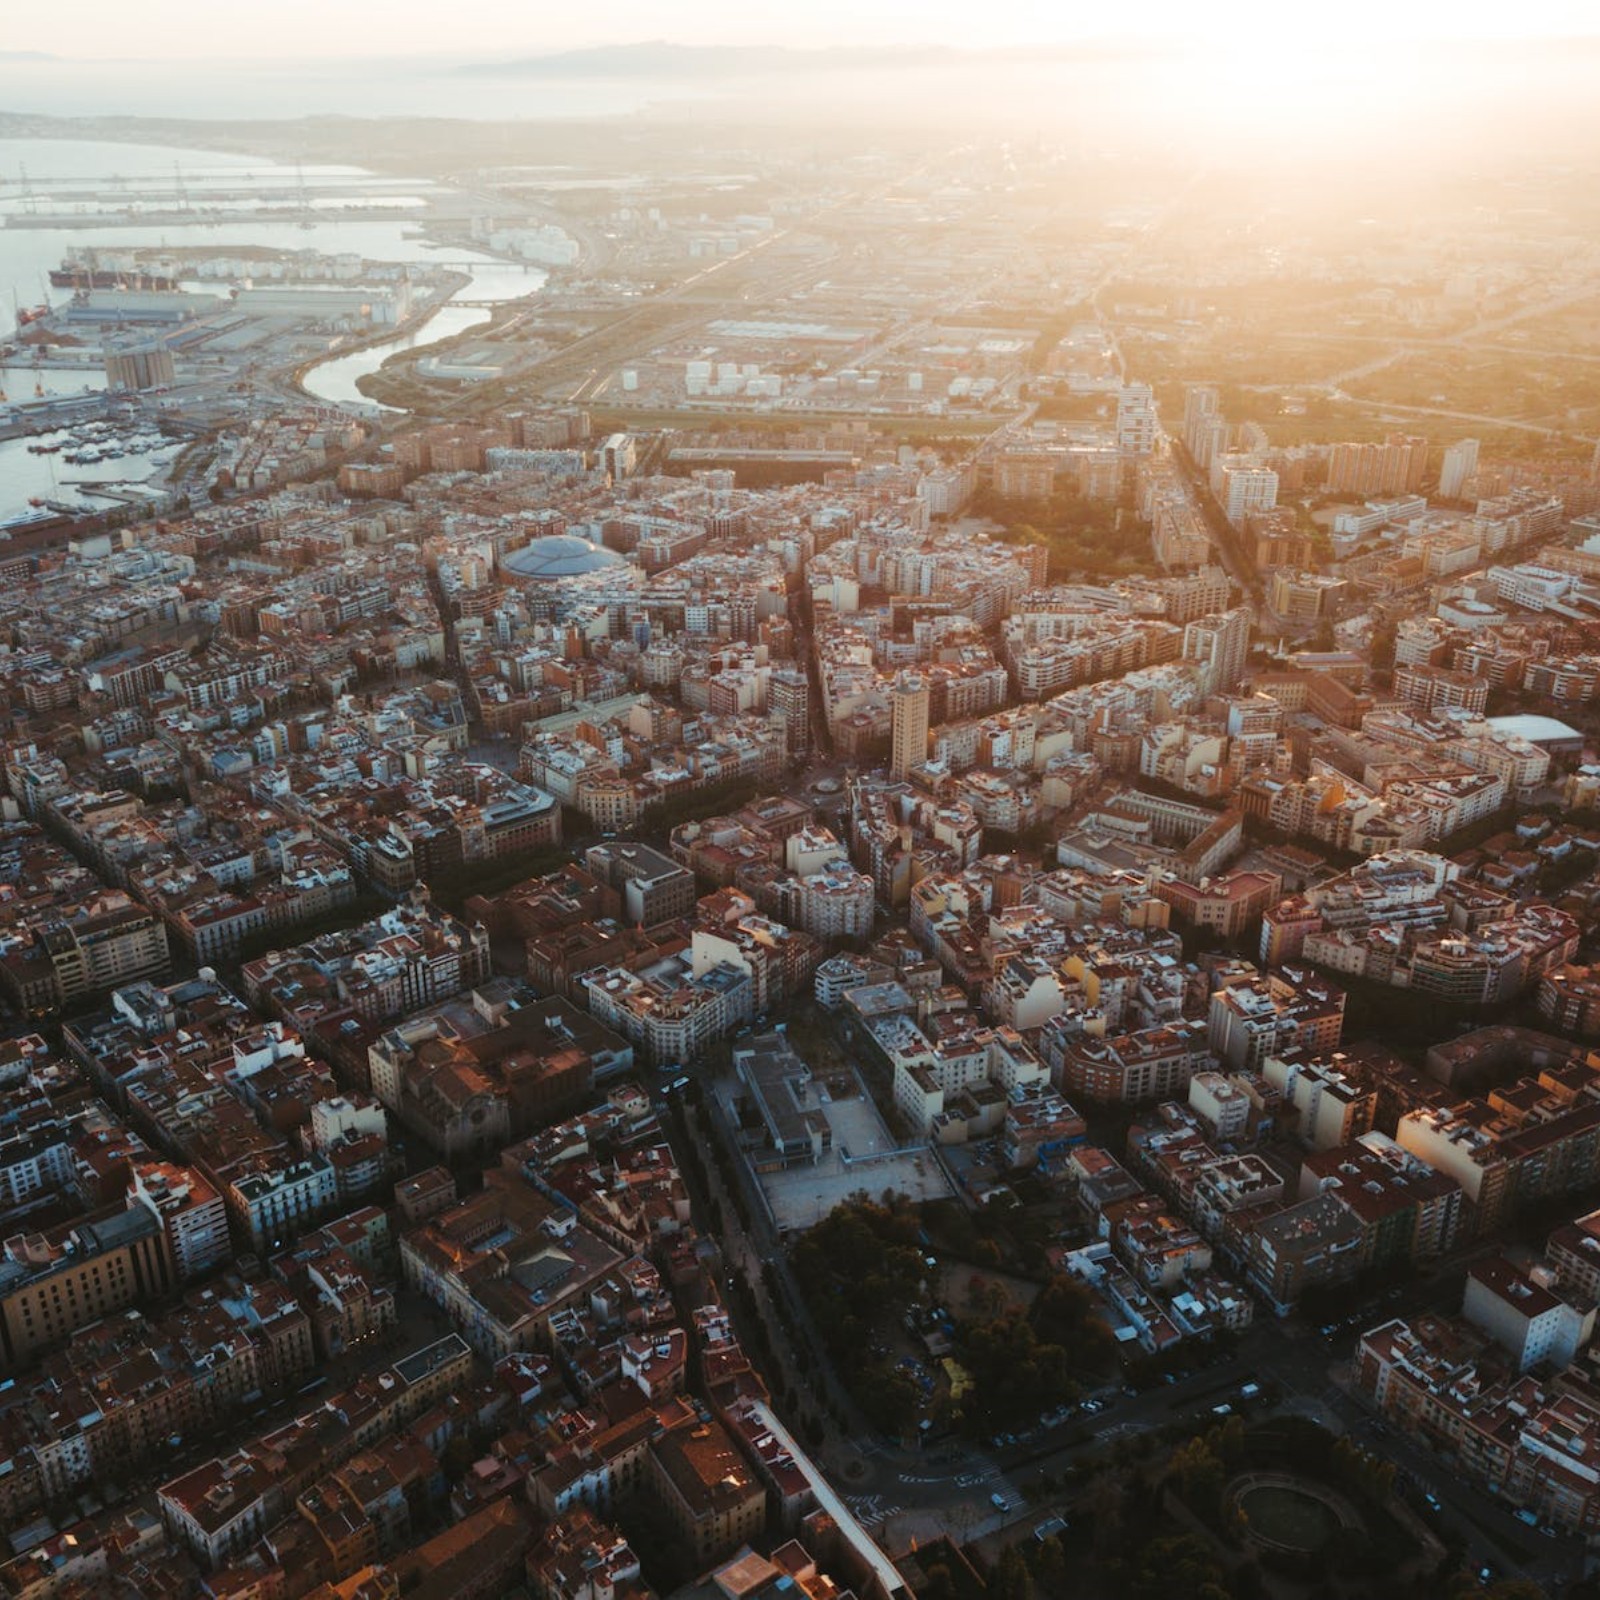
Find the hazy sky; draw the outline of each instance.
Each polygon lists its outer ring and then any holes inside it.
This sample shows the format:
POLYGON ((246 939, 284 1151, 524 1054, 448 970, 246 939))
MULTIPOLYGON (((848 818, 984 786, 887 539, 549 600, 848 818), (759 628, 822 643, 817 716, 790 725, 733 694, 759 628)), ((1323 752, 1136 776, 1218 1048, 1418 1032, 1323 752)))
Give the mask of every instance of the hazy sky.
MULTIPOLYGON (((1082 0, 807 0, 782 5, 760 0, 610 0, 602 7, 577 7, 548 0, 213 0, 75 0, 63 11, 18 2, 7 6, 2 50, 47 52, 70 57, 229 57, 449 55, 458 59, 652 39, 687 43, 880 44, 899 42, 970 46, 1065 42, 1106 35, 1145 41, 1204 33, 1214 43, 1249 34, 1251 50, 1292 55, 1342 44, 1381 47, 1403 38, 1556 36, 1600 33, 1600 7, 1591 0, 1459 0, 1447 8, 1437 0, 1344 0, 1336 7, 1299 0, 1147 0, 1127 8, 1082 0)), ((0 107, 5 106, 5 65, 0 60, 0 107)))

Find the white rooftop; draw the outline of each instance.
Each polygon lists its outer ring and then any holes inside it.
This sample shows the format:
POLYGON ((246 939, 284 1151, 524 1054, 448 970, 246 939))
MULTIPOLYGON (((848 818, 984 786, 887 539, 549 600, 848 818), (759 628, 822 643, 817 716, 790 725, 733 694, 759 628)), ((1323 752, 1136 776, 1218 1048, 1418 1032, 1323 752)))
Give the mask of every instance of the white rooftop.
POLYGON ((1488 724, 1497 734, 1510 734, 1534 743, 1550 743, 1581 740, 1582 736, 1579 731, 1553 717, 1529 713, 1488 718, 1488 724))

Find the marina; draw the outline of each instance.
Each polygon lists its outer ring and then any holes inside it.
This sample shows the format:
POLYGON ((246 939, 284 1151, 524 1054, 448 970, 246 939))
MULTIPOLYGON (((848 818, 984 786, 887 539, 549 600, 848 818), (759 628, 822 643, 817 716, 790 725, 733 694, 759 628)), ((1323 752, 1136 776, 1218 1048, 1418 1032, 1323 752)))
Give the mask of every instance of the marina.
POLYGON ((157 495, 172 452, 149 443, 149 427, 102 440, 86 429, 113 420, 129 402, 108 396, 104 344, 162 345, 171 351, 177 374, 166 395, 146 392, 137 405, 184 436, 282 406, 296 393, 372 415, 385 411, 360 393, 359 382, 395 353, 437 344, 489 323, 497 305, 537 292, 547 275, 537 264, 501 260, 464 242, 465 220, 430 209, 431 186, 343 167, 291 165, 217 153, 90 141, 0 139, 0 330, 0 410, 0 517, 39 501, 90 511, 110 493, 157 495))

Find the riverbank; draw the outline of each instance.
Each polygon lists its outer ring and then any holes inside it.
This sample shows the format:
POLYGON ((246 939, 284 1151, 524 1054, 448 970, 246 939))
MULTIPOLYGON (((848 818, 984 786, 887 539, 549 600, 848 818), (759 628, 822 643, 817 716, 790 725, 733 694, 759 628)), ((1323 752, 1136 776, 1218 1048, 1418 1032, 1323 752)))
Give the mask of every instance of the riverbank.
POLYGON ((467 338, 492 338, 516 319, 518 306, 538 294, 549 280, 553 269, 515 257, 491 252, 478 240, 464 240, 441 231, 423 239, 430 250, 481 259, 481 265, 470 263, 461 285, 403 332, 387 331, 325 358, 304 364, 294 375, 298 390, 324 403, 423 415, 458 392, 446 382, 423 379, 416 370, 421 359, 436 359, 460 347, 467 338))
POLYGON ((447 308, 452 300, 473 282, 471 274, 450 270, 445 281, 420 310, 415 312, 397 327, 382 329, 352 340, 333 353, 320 355, 300 363, 289 373, 287 381, 293 389, 308 399, 325 403, 347 403, 331 398, 308 385, 307 378, 319 369, 384 348, 400 340, 415 340, 435 317, 447 308))
POLYGON ((473 385, 422 376, 418 369, 423 361, 436 361, 477 342, 497 339, 521 316, 519 299, 489 310, 485 317, 451 334, 396 353, 384 361, 381 366, 357 380, 357 388, 368 401, 387 410, 420 414, 471 391, 473 385))

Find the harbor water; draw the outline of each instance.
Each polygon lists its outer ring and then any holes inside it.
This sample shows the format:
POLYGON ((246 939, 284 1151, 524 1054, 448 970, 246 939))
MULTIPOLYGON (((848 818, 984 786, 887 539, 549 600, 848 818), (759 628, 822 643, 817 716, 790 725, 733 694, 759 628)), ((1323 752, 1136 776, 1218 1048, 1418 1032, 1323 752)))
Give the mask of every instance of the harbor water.
MULTIPOLYGON (((103 227, 0 227, 0 338, 10 334, 14 308, 61 304, 70 291, 50 287, 48 274, 68 252, 88 248, 228 248, 245 246, 357 254, 368 260, 396 263, 446 261, 470 274, 454 298, 483 302, 515 299, 537 291, 544 281, 543 272, 422 237, 409 203, 381 217, 316 219, 317 191, 368 177, 357 168, 324 166, 296 168, 233 154, 94 141, 0 139, 0 223, 10 214, 61 215, 75 205, 96 209, 84 196, 91 188, 116 205, 138 204, 141 191, 169 194, 178 183, 193 208, 193 220, 175 219, 165 205, 160 221, 103 227), (252 216, 250 207, 235 200, 226 216, 216 216, 211 207, 224 191, 235 196, 255 181, 281 192, 286 184, 304 192, 310 203, 300 219, 252 216)), ((25 512, 33 498, 102 509, 112 502, 85 493, 83 484, 112 484, 134 491, 172 451, 67 466, 59 454, 39 454, 28 446, 50 441, 22 438, 0 442, 0 520, 25 512)), ((369 406, 355 385, 397 350, 440 342, 487 322, 493 313, 482 305, 445 305, 422 324, 386 341, 318 363, 304 378, 308 393, 327 402, 369 406)), ((101 389, 106 381, 98 361, 79 368, 14 360, 0 371, 0 385, 12 403, 101 389)), ((427 187, 372 180, 384 203, 422 201, 427 187)))

